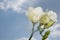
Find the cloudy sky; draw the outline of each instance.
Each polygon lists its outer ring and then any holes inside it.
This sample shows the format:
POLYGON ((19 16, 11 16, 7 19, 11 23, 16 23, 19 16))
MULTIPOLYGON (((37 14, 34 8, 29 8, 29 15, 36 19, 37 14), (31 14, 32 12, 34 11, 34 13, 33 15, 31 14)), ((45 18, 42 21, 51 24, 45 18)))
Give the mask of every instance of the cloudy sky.
MULTIPOLYGON (((31 32, 32 25, 30 21, 29 22, 25 15, 26 11, 27 11, 28 7, 32 6, 33 7, 38 7, 39 6, 43 8, 43 10, 47 10, 46 9, 55 11, 57 13, 58 17, 58 19, 57 17, 58 21, 51 29, 50 27, 51 33, 48 38, 47 40, 60 40, 60 0, 0 0, 0 40, 28 40, 29 36, 30 36, 31 32)), ((41 38, 41 37, 38 32, 36 32, 33 37, 32 40, 40 40, 41 38)))

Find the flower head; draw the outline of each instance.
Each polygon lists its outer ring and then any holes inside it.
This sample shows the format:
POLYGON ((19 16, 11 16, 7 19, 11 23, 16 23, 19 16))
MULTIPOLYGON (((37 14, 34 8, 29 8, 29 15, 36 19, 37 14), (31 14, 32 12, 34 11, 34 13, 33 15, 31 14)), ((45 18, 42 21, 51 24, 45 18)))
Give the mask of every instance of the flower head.
POLYGON ((57 14, 56 13, 52 11, 49 11, 47 12, 41 17, 40 22, 41 23, 44 25, 44 28, 48 28, 52 26, 56 21, 57 23, 57 14))
POLYGON ((26 14, 27 14, 28 19, 35 23, 36 22, 38 22, 43 14, 43 11, 41 7, 33 8, 34 7, 29 7, 29 8, 26 14))
POLYGON ((44 12, 45 14, 41 17, 40 22, 41 23, 45 24, 49 22, 51 20, 55 22, 57 21, 57 14, 56 13, 52 11, 47 11, 49 12, 44 12))

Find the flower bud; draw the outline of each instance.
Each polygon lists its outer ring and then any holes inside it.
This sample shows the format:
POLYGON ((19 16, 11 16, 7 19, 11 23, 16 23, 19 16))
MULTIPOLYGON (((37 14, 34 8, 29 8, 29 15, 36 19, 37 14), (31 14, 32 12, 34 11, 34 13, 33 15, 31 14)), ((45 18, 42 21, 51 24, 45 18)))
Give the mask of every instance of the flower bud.
POLYGON ((49 22, 44 25, 44 27, 45 29, 51 27, 55 22, 52 20, 49 21, 49 22))

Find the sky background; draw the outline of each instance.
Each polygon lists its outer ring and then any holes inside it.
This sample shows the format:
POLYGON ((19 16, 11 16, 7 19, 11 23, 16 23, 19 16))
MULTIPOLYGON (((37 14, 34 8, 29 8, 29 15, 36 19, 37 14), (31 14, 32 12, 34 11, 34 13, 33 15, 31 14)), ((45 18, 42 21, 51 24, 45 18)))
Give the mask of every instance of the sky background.
MULTIPOLYGON (((25 14, 28 8, 28 7, 32 6, 33 7, 39 7, 39 6, 43 8, 44 12, 46 9, 55 11, 57 13, 58 19, 57 17, 58 22, 51 28, 51 33, 48 38, 47 40, 60 40, 60 0, 0 0, 0 40, 27 40, 30 36, 32 27, 32 23, 26 18, 25 14)), ((33 40, 41 40, 41 35, 40 37, 39 32, 36 32, 33 37, 33 40)))

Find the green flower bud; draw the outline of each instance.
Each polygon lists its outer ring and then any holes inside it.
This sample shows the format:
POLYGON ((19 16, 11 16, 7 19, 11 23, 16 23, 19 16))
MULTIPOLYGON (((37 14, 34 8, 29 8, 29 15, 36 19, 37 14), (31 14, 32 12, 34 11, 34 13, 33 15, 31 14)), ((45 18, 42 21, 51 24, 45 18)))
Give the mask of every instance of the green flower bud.
POLYGON ((48 28, 52 26, 55 22, 52 20, 51 20, 43 26, 45 27, 43 28, 48 28))
POLYGON ((42 40, 46 40, 48 37, 50 33, 50 30, 46 31, 42 38, 42 40))

